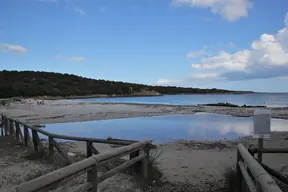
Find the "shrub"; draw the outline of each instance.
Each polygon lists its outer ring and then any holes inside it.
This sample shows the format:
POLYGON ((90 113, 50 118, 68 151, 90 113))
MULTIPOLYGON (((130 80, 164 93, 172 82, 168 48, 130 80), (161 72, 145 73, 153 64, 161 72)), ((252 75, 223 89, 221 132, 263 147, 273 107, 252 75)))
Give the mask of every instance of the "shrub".
POLYGON ((241 184, 239 180, 238 179, 236 169, 235 167, 231 167, 227 168, 224 172, 224 175, 223 175, 225 182, 227 190, 227 192, 239 192, 239 190, 241 186, 241 184))

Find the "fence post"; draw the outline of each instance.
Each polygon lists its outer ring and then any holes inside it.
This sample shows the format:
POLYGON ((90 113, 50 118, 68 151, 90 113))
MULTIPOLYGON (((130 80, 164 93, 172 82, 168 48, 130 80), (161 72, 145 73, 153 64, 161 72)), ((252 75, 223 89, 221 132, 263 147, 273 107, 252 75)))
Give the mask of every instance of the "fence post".
MULTIPOLYGON (((4 123, 1 128, 1 136, 4 136, 4 123)), ((3 121, 2 120, 2 122, 3 122, 3 121)))
POLYGON ((53 143, 52 139, 53 139, 50 135, 48 138, 49 152, 49 157, 51 158, 52 157, 54 152, 53 143))
POLYGON ((239 162, 242 160, 241 155, 238 149, 237 150, 237 156, 236 169, 237 179, 239 183, 238 188, 239 186, 239 190, 237 191, 242 192, 242 174, 239 166, 239 162))
POLYGON ((149 156, 149 147, 145 147, 144 150, 144 152, 147 156, 143 159, 142 166, 142 171, 144 179, 147 180, 148 178, 148 170, 149 156))
POLYGON ((29 127, 24 126, 24 145, 27 146, 28 146, 29 133, 28 128, 29 127))
POLYGON ((92 156, 92 146, 93 148, 92 142, 88 141, 86 143, 86 150, 87 154, 86 152, 87 158, 91 156, 92 156))
POLYGON ((97 164, 93 165, 92 167, 90 176, 89 174, 87 174, 88 178, 87 180, 90 182, 91 182, 92 186, 92 192, 97 192, 98 186, 98 169, 97 164))
POLYGON ((20 129, 19 131, 20 128, 18 127, 19 125, 16 121, 15 123, 15 127, 16 131, 15 129, 16 140, 20 142, 19 137, 20 132, 19 134, 20 129), (18 128, 19 128, 19 129, 18 130, 18 128))
MULTIPOLYGON (((91 156, 92 156, 92 149, 91 151, 92 147, 92 142, 87 141, 86 144, 86 154, 87 158, 91 156)), ((87 181, 93 183, 93 178, 94 174, 93 172, 93 168, 87 172, 87 181)))
POLYGON ((20 125, 19 123, 16 123, 15 127, 16 125, 15 129, 16 127, 16 133, 18 129, 18 132, 19 142, 24 143, 24 140, 23 135, 21 130, 20 125))
POLYGON ((256 181, 256 192, 261 192, 261 187, 259 181, 256 181))
POLYGON ((14 124, 13 120, 10 119, 9 121, 10 131, 10 136, 14 136, 15 135, 14 132, 14 124))
POLYGON ((9 120, 10 119, 6 118, 6 136, 10 135, 9 128, 10 127, 9 124, 9 120))
POLYGON ((262 163, 262 156, 263 142, 263 138, 259 138, 258 141, 258 151, 257 158, 260 163, 262 163))
MULTIPOLYGON (((142 162, 141 161, 136 163, 132 166, 131 167, 132 172, 139 173, 141 173, 142 166, 142 162)), ((130 160, 131 160, 136 157, 139 156, 139 149, 138 151, 132 152, 130 155, 130 160)))
POLYGON ((1 136, 4 136, 5 120, 5 119, 3 115, 0 117, 2 117, 1 124, 2 122, 1 132, 1 136))
POLYGON ((5 118, 5 136, 9 136, 8 135, 9 121, 8 118, 5 118))
POLYGON ((37 131, 33 130, 32 131, 32 139, 34 147, 35 152, 38 152, 38 142, 37 135, 37 131))

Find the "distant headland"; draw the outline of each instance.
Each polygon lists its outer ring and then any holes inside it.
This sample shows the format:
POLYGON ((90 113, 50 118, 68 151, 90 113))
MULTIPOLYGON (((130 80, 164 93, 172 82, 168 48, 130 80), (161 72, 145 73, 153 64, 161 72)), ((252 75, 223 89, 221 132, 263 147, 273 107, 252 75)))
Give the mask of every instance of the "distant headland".
POLYGON ((70 74, 64 74, 51 72, 29 71, 8 71, 4 70, 0 72, 0 98, 17 97, 32 97, 45 96, 49 98, 66 98, 111 97, 156 96, 160 96, 166 94, 235 94, 252 93, 254 92, 242 91, 235 91, 220 89, 205 89, 170 86, 156 86, 123 82, 91 79, 70 74))

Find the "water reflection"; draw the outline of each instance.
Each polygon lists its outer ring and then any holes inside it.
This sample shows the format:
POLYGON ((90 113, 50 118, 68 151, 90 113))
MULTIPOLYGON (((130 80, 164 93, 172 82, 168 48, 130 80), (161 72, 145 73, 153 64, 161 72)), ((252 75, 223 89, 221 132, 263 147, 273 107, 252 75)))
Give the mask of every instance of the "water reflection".
MULTIPOLYGON (((53 133, 64 134, 74 136, 105 138, 110 136, 116 138, 139 140, 148 139, 154 139, 154 142, 161 143, 177 139, 198 140, 207 140, 232 139, 237 138, 240 136, 245 136, 250 135, 253 129, 253 123, 252 118, 234 117, 223 115, 199 113, 194 115, 175 115, 152 117, 106 120, 73 123, 53 124, 48 124, 45 129, 53 133)), ((272 119, 271 127, 273 131, 288 131, 288 120, 272 119)))
POLYGON ((200 115, 199 113, 195 115, 194 114, 193 121, 191 120, 188 131, 190 135, 196 135, 201 136, 203 140, 204 139, 208 140, 213 139, 233 138, 241 136, 246 136, 251 134, 253 130, 253 123, 252 118, 234 117, 224 115, 210 114, 201 113, 200 115))

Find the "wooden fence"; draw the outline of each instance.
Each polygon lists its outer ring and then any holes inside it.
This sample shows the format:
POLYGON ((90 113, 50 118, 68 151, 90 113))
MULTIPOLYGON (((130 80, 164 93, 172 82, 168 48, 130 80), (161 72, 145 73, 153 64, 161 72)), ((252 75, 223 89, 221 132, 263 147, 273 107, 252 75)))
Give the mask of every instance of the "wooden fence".
MULTIPOLYGON (((73 163, 72 159, 67 155, 67 153, 62 150, 59 145, 54 139, 61 139, 86 142, 87 157, 89 157, 93 154, 98 154, 99 152, 93 145, 93 143, 102 143, 116 145, 124 146, 132 144, 138 142, 138 141, 125 140, 109 138, 108 139, 90 138, 62 135, 50 133, 44 130, 8 117, 2 114, 2 121, 3 123, 1 131, 2 136, 9 136, 13 137, 18 141, 24 145, 27 146, 33 147, 35 152, 37 152, 44 147, 38 134, 40 133, 48 137, 48 146, 49 156, 52 157, 54 152, 54 148, 62 155, 67 162, 67 164, 73 163)), ((154 147, 151 143, 149 147, 154 147)))
POLYGON ((250 148, 248 149, 249 153, 253 156, 257 153, 257 159, 258 161, 262 166, 268 173, 276 178, 282 183, 286 186, 280 186, 286 190, 284 191, 288 191, 288 181, 287 177, 286 177, 279 172, 271 168, 262 162, 263 156, 262 158, 263 153, 268 153, 272 154, 277 153, 288 153, 288 149, 286 148, 266 148, 260 147, 262 148, 250 148))
POLYGON ((87 182, 80 185, 75 189, 73 189, 74 192, 87 191, 97 192, 98 184, 117 173, 126 169, 132 166, 136 169, 140 168, 141 172, 146 180, 148 176, 148 169, 149 145, 152 141, 142 141, 126 146, 115 149, 112 151, 92 156, 88 158, 52 172, 22 184, 16 187, 16 191, 23 192, 28 192, 49 191, 50 189, 54 189, 78 176, 87 173, 87 182), (128 154, 134 154, 136 153, 138 154, 128 161, 109 171, 101 175, 100 175, 98 170, 99 166, 105 164, 128 154))
POLYGON ((115 139, 111 138, 105 139, 87 138, 53 134, 43 130, 3 115, 2 116, 2 127, 1 132, 2 136, 9 136, 13 137, 24 145, 33 147, 36 153, 43 146, 39 137, 38 133, 48 136, 48 146, 49 156, 52 156, 54 152, 54 147, 63 156, 69 165, 65 167, 17 186, 15 190, 20 192, 43 191, 49 191, 49 189, 55 188, 64 183, 82 174, 87 173, 87 182, 77 187, 74 191, 84 191, 88 190, 96 192, 98 184, 117 173, 131 167, 133 171, 142 175, 146 180, 148 177, 148 168, 149 150, 155 147, 150 140, 140 142, 138 141, 115 139), (86 142, 87 158, 79 162, 73 163, 71 158, 61 149, 59 144, 55 140, 55 138, 77 141, 82 141, 86 142), (120 158, 126 155, 130 155, 130 160, 105 173, 100 176, 98 167, 120 158), (94 141, 96 143, 103 143, 123 146, 104 153, 100 153, 93 145, 94 141))
POLYGON ((237 148, 237 174, 238 180, 241 184, 239 191, 242 192, 250 191, 251 192, 282 192, 282 191, 270 175, 265 169, 242 144, 239 144, 237 148))

